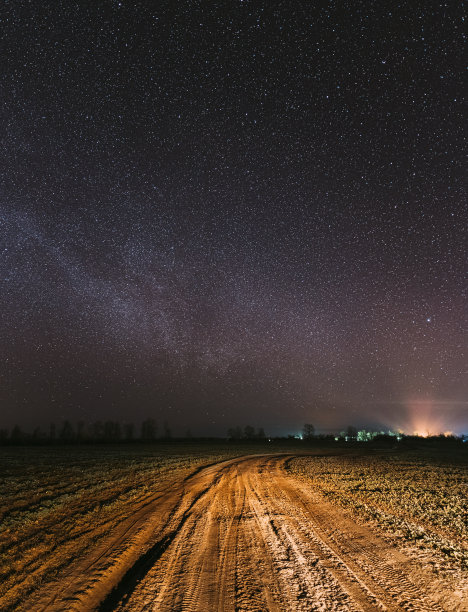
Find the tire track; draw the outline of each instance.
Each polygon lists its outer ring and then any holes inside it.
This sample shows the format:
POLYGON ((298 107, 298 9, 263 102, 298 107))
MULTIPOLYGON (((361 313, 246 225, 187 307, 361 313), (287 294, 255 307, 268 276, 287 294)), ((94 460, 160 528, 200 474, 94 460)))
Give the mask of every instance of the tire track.
POLYGON ((236 608, 236 584, 237 580, 236 553, 238 549, 239 541, 239 526, 243 518, 245 510, 245 490, 240 486, 238 468, 236 467, 235 473, 232 477, 235 481, 234 485, 237 489, 236 493, 233 498, 229 497, 226 501, 228 512, 232 517, 227 526, 224 536, 224 544, 221 542, 220 560, 220 564, 218 572, 220 583, 226 585, 223 590, 217 589, 215 605, 214 609, 229 612, 235 612, 236 608))
POLYGON ((374 597, 363 597, 349 581, 343 580, 343 576, 332 571, 331 558, 328 551, 310 545, 309 540, 304 547, 304 537, 298 537, 298 533, 293 524, 292 514, 284 503, 284 499, 279 505, 277 499, 283 495, 279 487, 275 496, 263 494, 257 478, 253 476, 252 495, 256 500, 253 504, 256 509, 260 529, 265 533, 277 566, 277 571, 285 578, 284 593, 288 593, 288 609, 307 610, 313 609, 320 610, 362 610, 354 604, 375 605, 374 609, 378 609, 377 603, 374 597))
POLYGON ((338 565, 346 568, 349 574, 366 589, 372 592, 379 603, 389 609, 400 609, 416 612, 440 612, 444 610, 435 602, 431 601, 409 577, 412 568, 409 560, 369 532, 342 518, 343 529, 335 529, 332 537, 327 533, 330 523, 328 515, 324 514, 323 509, 310 511, 307 507, 304 496, 300 494, 301 489, 293 486, 285 479, 283 490, 294 507, 302 510, 303 519, 298 527, 304 532, 304 525, 308 524, 311 529, 305 536, 312 534, 320 540, 321 546, 335 557, 338 565))

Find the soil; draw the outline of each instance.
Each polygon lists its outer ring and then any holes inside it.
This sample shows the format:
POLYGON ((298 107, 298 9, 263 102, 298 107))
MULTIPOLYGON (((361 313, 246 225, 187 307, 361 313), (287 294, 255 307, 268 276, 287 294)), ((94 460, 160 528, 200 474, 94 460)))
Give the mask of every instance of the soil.
POLYGON ((222 462, 199 470, 160 494, 128 518, 107 544, 73 566, 69 573, 35 597, 24 609, 51 611, 94 610, 186 612, 320 611, 410 610, 417 612, 467 610, 461 596, 427 568, 399 551, 391 541, 373 533, 370 527, 356 524, 351 517, 325 500, 320 494, 285 472, 288 456, 256 455, 222 462))

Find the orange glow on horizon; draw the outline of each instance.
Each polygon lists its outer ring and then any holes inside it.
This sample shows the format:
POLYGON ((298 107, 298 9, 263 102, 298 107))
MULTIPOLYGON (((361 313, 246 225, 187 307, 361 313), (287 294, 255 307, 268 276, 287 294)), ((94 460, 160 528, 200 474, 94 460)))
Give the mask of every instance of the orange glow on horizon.
POLYGON ((426 437, 443 434, 449 436, 452 432, 447 432, 447 423, 444 422, 444 415, 437 406, 437 402, 430 399, 421 400, 419 399, 409 399, 406 404, 408 414, 406 427, 403 428, 406 433, 426 438, 426 437))

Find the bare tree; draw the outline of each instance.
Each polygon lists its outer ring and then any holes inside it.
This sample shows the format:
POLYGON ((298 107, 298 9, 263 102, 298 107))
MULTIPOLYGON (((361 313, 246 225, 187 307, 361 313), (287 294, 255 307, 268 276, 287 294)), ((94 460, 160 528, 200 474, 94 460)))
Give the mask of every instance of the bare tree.
POLYGON ((16 444, 18 444, 22 442, 24 438, 24 435, 19 425, 15 425, 12 430, 10 436, 11 441, 16 444))
POLYGON ((32 435, 32 439, 33 443, 37 443, 41 441, 42 440, 44 436, 39 426, 38 426, 34 428, 32 435))
POLYGON ((227 432, 228 438, 231 440, 238 440, 242 438, 242 431, 240 427, 232 427, 234 428, 229 428, 227 432))
POLYGON ((125 423, 123 427, 124 431, 124 437, 126 441, 130 441, 133 440, 134 434, 134 424, 132 423, 125 423))
POLYGON ((121 436, 121 427, 119 422, 115 421, 106 421, 104 424, 104 438, 108 441, 116 441, 120 440, 121 436))
POLYGON ((157 429, 157 425, 154 419, 149 418, 142 422, 141 429, 141 439, 144 441, 153 441, 156 439, 157 429))
POLYGON ((81 420, 76 424, 77 440, 82 441, 85 439, 85 425, 84 421, 81 420))
POLYGON ((252 426, 248 425, 244 427, 244 437, 247 439, 254 439, 255 437, 255 430, 252 426))
POLYGON ((75 437, 75 433, 72 425, 69 420, 65 420, 62 426, 59 437, 60 437, 60 440, 64 442, 68 442, 72 441, 75 437))
POLYGON ((104 437, 104 424, 100 421, 96 421, 90 425, 90 430, 91 436, 94 441, 102 441, 104 437))
POLYGON ((164 439, 169 439, 172 437, 172 433, 170 428, 168 422, 165 420, 163 424, 163 435, 164 439))

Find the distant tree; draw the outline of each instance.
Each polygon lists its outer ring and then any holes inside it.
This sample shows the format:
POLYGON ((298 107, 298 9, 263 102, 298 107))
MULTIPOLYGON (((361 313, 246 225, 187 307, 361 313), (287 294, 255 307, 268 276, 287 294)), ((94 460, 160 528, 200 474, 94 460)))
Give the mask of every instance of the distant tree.
POLYGON ((103 440, 104 438, 104 425, 102 421, 99 420, 92 423, 89 428, 91 440, 98 442, 103 440))
POLYGON ((250 440, 255 438, 255 430, 252 426, 248 425, 244 427, 244 436, 245 438, 250 440))
POLYGON ((18 444, 22 442, 24 438, 24 435, 19 425, 15 425, 12 430, 11 433, 10 437, 12 442, 16 444, 18 444))
POLYGON ((120 441, 122 437, 122 428, 120 422, 116 421, 114 423, 113 435, 113 439, 116 441, 120 441))
POLYGON ((121 438, 121 427, 119 422, 109 420, 104 423, 104 439, 107 441, 119 441, 121 438))
POLYGON ((59 436, 61 441, 64 442, 68 442, 72 441, 75 437, 75 433, 72 425, 69 420, 65 420, 62 426, 59 436))
POLYGON ((257 439, 265 439, 266 437, 265 433, 263 428, 258 428, 257 433, 256 435, 257 439))
POLYGON ((141 429, 141 439, 144 441, 154 441, 156 438, 157 430, 157 426, 155 420, 151 418, 149 418, 142 422, 141 429))
POLYGON ((114 423, 111 421, 105 421, 103 426, 104 428, 104 439, 107 441, 111 441, 113 438, 113 429, 114 423))
POLYGON ((76 426, 76 436, 77 440, 82 441, 85 439, 85 425, 84 421, 79 421, 76 426))
POLYGON ((303 439, 309 440, 315 437, 315 428, 312 424, 308 423, 306 423, 305 425, 304 423, 302 435, 303 439))
POLYGON ((33 431, 32 436, 32 442, 35 444, 39 443, 43 438, 44 437, 41 431, 40 427, 36 427, 33 431))
POLYGON ((165 420, 163 424, 163 435, 164 439, 169 439, 172 437, 172 433, 170 428, 168 422, 165 420))
POLYGON ((356 427, 352 426, 348 426, 346 432, 346 436, 351 439, 356 439, 357 437, 358 431, 356 427))
POLYGON ((132 423, 125 423, 123 427, 124 433, 124 437, 126 441, 130 441, 133 440, 134 434, 134 424, 132 423))
POLYGON ((49 440, 52 444, 56 439, 56 425, 53 423, 50 424, 49 433, 49 440))
POLYGON ((242 438, 242 431, 240 427, 232 427, 234 428, 229 428, 227 434, 229 439, 232 440, 238 440, 242 438))
POLYGON ((4 428, 3 428, 1 429, 0 430, 0 445, 2 445, 6 444, 9 436, 9 432, 8 429, 4 428))

